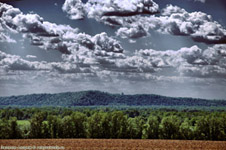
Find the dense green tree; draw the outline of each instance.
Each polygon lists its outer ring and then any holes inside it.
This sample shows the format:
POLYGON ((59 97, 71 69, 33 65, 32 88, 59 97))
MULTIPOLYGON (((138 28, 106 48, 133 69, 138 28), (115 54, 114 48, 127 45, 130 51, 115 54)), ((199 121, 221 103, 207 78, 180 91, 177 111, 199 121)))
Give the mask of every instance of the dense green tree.
POLYGON ((159 123, 158 117, 150 115, 148 119, 146 124, 145 125, 144 129, 143 138, 154 139, 158 139, 159 137, 159 127, 160 121, 159 123))
POLYGON ((5 119, 0 120, 0 139, 8 139, 12 136, 10 135, 11 131, 10 124, 8 120, 4 118, 5 119))
POLYGON ((195 127, 193 126, 191 121, 187 118, 182 122, 182 124, 180 126, 180 134, 182 139, 190 140, 194 139, 194 133, 195 127))
POLYGON ((103 135, 103 128, 102 123, 103 113, 97 112, 95 113, 91 116, 89 117, 88 122, 88 127, 89 137, 92 138, 104 138, 103 135))
POLYGON ((207 118, 206 119, 206 115, 205 117, 200 117, 197 121, 196 125, 195 132, 196 139, 200 139, 205 140, 210 139, 210 134, 209 129, 210 131, 210 125, 207 118))
POLYGON ((18 120, 22 120, 24 115, 23 111, 22 110, 17 108, 16 110, 15 108, 15 116, 18 120))
POLYGON ((47 117, 48 127, 50 134, 51 138, 58 138, 59 136, 58 131, 59 133, 60 127, 61 125, 58 117, 53 115, 50 115, 47 117))
POLYGON ((44 117, 43 113, 38 113, 34 114, 34 115, 30 121, 31 126, 30 137, 33 138, 42 138, 43 136, 42 137, 42 132, 44 117))
POLYGON ((74 112, 71 116, 72 121, 73 125, 73 127, 72 129, 74 136, 72 137, 77 138, 86 138, 87 132, 87 126, 86 128, 87 124, 86 123, 87 119, 86 115, 80 112, 74 112))
POLYGON ((62 136, 65 138, 86 138, 87 134, 86 127, 86 122, 87 118, 86 115, 80 112, 75 112, 69 116, 65 116, 62 121, 62 136))
POLYGON ((223 126, 222 122, 218 117, 211 115, 207 115, 209 116, 202 117, 197 121, 196 128, 196 136, 198 139, 207 140, 218 140, 223 139, 224 135, 223 126))
POLYGON ((208 120, 210 124, 210 140, 221 140, 223 138, 224 134, 222 131, 223 131, 222 128, 222 126, 220 118, 216 116, 210 116, 212 117, 208 118, 208 120))
POLYGON ((74 134, 72 130, 74 128, 73 125, 72 120, 70 116, 65 116, 62 121, 62 127, 63 125, 62 132, 62 136, 65 138, 73 138, 74 136, 74 134))
POLYGON ((127 125, 128 127, 127 120, 128 119, 127 115, 124 115, 122 111, 115 111, 111 113, 112 117, 112 124, 111 133, 112 133, 111 137, 114 138, 127 138, 127 125))
POLYGON ((81 107, 77 108, 31 108, 13 109, 15 108, 0 109, 0 139, 29 138, 129 138, 138 139, 142 138, 157 139, 161 138, 164 139, 184 139, 193 140, 197 139, 204 140, 226 140, 226 111, 213 111, 187 110, 180 111, 173 109, 161 109, 155 110, 148 108, 124 108, 119 111, 118 108, 101 107, 85 108, 81 107), (16 117, 23 118, 31 118, 29 123, 21 124, 27 121, 22 121, 19 125, 16 117))
POLYGON ((127 134, 129 138, 136 139, 141 139, 142 137, 144 125, 144 120, 140 117, 136 117, 134 118, 130 118, 128 119, 128 123, 127 127, 128 126, 127 130, 127 134))
POLYGON ((222 123, 222 128, 223 138, 220 140, 226 140, 226 114, 222 114, 221 125, 222 123))
POLYGON ((48 124, 47 122, 43 122, 42 125, 42 137, 45 138, 51 138, 51 134, 49 129, 48 124))
POLYGON ((137 131, 136 127, 136 123, 134 118, 128 118, 128 122, 127 133, 127 137, 133 139, 136 135, 137 134, 136 131, 137 131))
POLYGON ((110 113, 102 113, 101 127, 102 133, 102 138, 111 138, 112 132, 111 134, 112 124, 112 117, 110 113))
POLYGON ((164 117, 161 122, 160 125, 160 137, 164 139, 177 139, 181 136, 179 134, 180 120, 175 116, 166 116, 168 117, 164 117))
POLYGON ((17 118, 15 117, 11 118, 10 118, 9 122, 10 126, 10 137, 11 139, 15 139, 22 138, 20 129, 19 128, 17 124, 17 118))

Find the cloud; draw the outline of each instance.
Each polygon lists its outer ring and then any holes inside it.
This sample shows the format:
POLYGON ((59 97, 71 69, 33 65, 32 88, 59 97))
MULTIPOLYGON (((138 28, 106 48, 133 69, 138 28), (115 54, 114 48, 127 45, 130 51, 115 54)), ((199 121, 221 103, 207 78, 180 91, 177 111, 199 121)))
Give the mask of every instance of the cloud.
POLYGON ((123 49, 119 42, 112 38, 107 36, 107 34, 105 33, 98 34, 93 37, 87 34, 78 32, 78 29, 74 29, 67 25, 59 25, 45 21, 44 22, 43 18, 36 14, 24 14, 18 9, 14 8, 11 6, 6 4, 0 3, 0 9, 1 19, 3 20, 2 25, 6 30, 11 31, 22 33, 25 35, 23 36, 31 39, 31 44, 38 46, 45 49, 53 49, 58 50, 64 54, 68 54, 73 53, 77 48, 77 50, 81 49, 86 48, 92 51, 97 50, 102 50, 108 52, 122 53, 123 49))
POLYGON ((49 67, 47 63, 45 62, 36 62, 38 61, 31 62, 23 59, 19 56, 7 54, 3 52, 0 51, 0 68, 1 68, 7 71, 12 70, 16 71, 17 70, 27 71, 36 70, 45 70, 49 69, 49 67))
MULTIPOLYGON (((91 73, 91 69, 86 67, 83 67, 79 66, 79 64, 68 62, 50 62, 40 61, 42 62, 36 61, 30 61, 22 59, 20 56, 7 54, 3 52, 0 51, 0 70, 4 70, 8 72, 13 71, 36 71, 55 72, 64 74, 67 73, 91 73)), ((31 58, 31 55, 28 55, 28 58, 31 58)), ((35 58, 35 56, 32 56, 32 58, 35 58)))
POLYGON ((207 1, 205 0, 194 0, 195 2, 199 2, 204 3, 207 1))
POLYGON ((163 16, 169 16, 176 13, 186 13, 186 10, 177 6, 169 5, 167 5, 166 8, 163 9, 161 13, 163 16))
MULTIPOLYGON (((160 51, 151 49, 139 50, 129 56, 122 53, 110 52, 98 49, 91 50, 85 47, 81 49, 73 51, 71 54, 63 54, 63 62, 41 62, 24 60, 18 56, 7 54, 3 52, 0 52, 0 79, 2 83, 6 83, 7 87, 12 87, 7 90, 17 89, 15 87, 27 87, 26 91, 30 89, 35 89, 42 92, 51 91, 55 88, 54 92, 62 92, 62 90, 70 90, 70 91, 95 88, 112 91, 112 89, 123 90, 124 88, 128 92, 151 92, 154 90, 159 89, 155 92, 161 92, 158 94, 172 94, 169 89, 175 92, 173 96, 178 96, 178 90, 181 89, 186 94, 188 91, 183 88, 186 88, 191 90, 192 96, 198 96, 191 89, 200 89, 205 96, 206 88, 208 87, 221 89, 225 87, 226 65, 226 45, 216 45, 205 49, 200 49, 199 47, 195 46, 188 48, 182 48, 176 51, 171 50, 165 51, 160 51), (137 91, 137 87, 141 87, 140 91, 137 91), (172 90, 172 87, 176 87, 176 89, 172 90), (45 87, 45 91, 41 90, 45 87)), ((32 90, 31 94, 38 91, 32 90)), ((222 95, 226 95, 222 92, 218 92, 222 95)), ((183 96, 185 94, 179 93, 183 96)))
MULTIPOLYGON (((194 41, 201 42, 209 44, 226 44, 226 29, 224 29, 222 25, 215 21, 213 21, 212 17, 202 12, 194 12, 190 13, 181 8, 177 6, 168 5, 165 9, 162 10, 161 16, 147 16, 133 17, 121 18, 118 24, 122 27, 115 33, 119 36, 126 38, 132 38, 131 33, 144 33, 139 35, 140 37, 148 35, 149 30, 155 30, 161 33, 166 34, 170 34, 178 36, 190 36, 194 41), (138 26, 140 28, 134 28, 138 26)), ((114 22, 116 22, 117 18, 114 18, 114 22)))
POLYGON ((10 37, 10 36, 7 32, 6 33, 4 29, 5 27, 3 23, 4 21, 1 17, 0 19, 0 42, 17 43, 16 42, 16 41, 10 37))
POLYGON ((0 32, 0 42, 14 43, 16 43, 16 41, 10 37, 7 33, 0 32))
POLYGON ((169 5, 161 11, 161 16, 152 16, 159 11, 159 7, 154 1, 150 0, 146 1, 140 0, 135 0, 131 1, 127 0, 120 1, 120 0, 115 1, 103 0, 105 1, 90 0, 84 4, 79 0, 66 0, 63 6, 63 10, 67 12, 71 16, 70 18, 74 17, 76 19, 78 15, 77 8, 81 8, 76 6, 78 5, 82 7, 81 11, 84 19, 84 13, 90 18, 94 18, 99 21, 111 26, 115 26, 120 28, 116 31, 116 35, 125 38, 139 38, 144 37, 148 35, 150 30, 156 30, 161 33, 165 33, 174 35, 178 36, 190 36, 194 41, 198 42, 202 42, 208 44, 221 44, 226 43, 226 30, 217 22, 213 20, 211 16, 205 13, 201 12, 192 12, 190 13, 183 9, 177 6, 169 5), (139 14, 147 14, 145 13, 153 15, 151 16, 144 16, 139 14), (66 5, 69 10, 66 10, 66 5), (77 12, 74 14, 70 12, 77 12), (139 17, 136 16, 139 15, 139 17))
POLYGON ((45 21, 44 22, 43 18, 36 14, 24 14, 17 8, 15 8, 7 4, 1 3, 0 4, 0 20, 1 18, 0 26, 0 30, 5 30, 14 33, 23 33, 29 36, 35 37, 34 44, 36 44, 37 39, 43 37, 54 37, 63 36, 64 34, 68 34, 68 31, 70 34, 74 34, 78 32, 78 29, 74 29, 67 25, 59 25, 45 21))
POLYGON ((93 18, 95 18, 105 16, 132 16, 140 14, 153 14, 157 13, 159 8, 157 4, 152 0, 131 0, 133 1, 127 0, 117 0, 113 1, 105 0, 101 1, 95 0, 90 0, 85 4, 86 10, 87 8, 88 17, 93 18))
POLYGON ((104 32, 93 36, 91 36, 83 33, 79 33, 75 35, 74 35, 73 39, 70 39, 70 34, 69 36, 65 35, 62 37, 56 39, 46 40, 42 39, 43 45, 41 45, 42 48, 47 49, 54 49, 58 50, 64 54, 67 54, 65 55, 64 55, 63 59, 72 59, 73 56, 73 61, 76 63, 95 63, 102 58, 107 59, 113 57, 117 57, 117 56, 122 54, 124 50, 120 44, 120 42, 110 37, 105 33, 104 32))
MULTIPOLYGON (((48 62, 27 61, 18 56, 8 54, 1 52, 1 57, 0 66, 5 70, 27 70, 44 71, 57 72, 63 74, 91 74, 99 77, 108 76, 112 74, 123 76, 127 73, 134 73, 133 77, 143 72, 145 77, 149 74, 160 72, 168 68, 171 68, 182 76, 209 77, 224 77, 226 73, 225 68, 225 45, 216 45, 203 50, 195 46, 188 48, 182 48, 177 51, 167 50, 169 51, 160 51, 148 49, 146 50, 139 50, 135 53, 128 56, 124 54, 124 50, 119 41, 109 36, 104 32, 93 36, 83 33, 79 33, 78 29, 74 29, 66 25, 58 25, 45 21, 36 14, 24 14, 11 6, 1 3, 0 8, 2 22, 1 26, 9 31, 22 33, 31 39, 31 43, 45 49, 54 49, 62 52, 63 62, 48 62)), ((162 16, 158 17, 154 16, 129 16, 125 17, 117 16, 110 16, 109 18, 117 20, 118 17, 121 28, 115 33, 123 38, 138 38, 148 35, 148 30, 153 29, 163 33, 167 33, 175 35, 186 35, 195 38, 201 37, 202 40, 218 42, 225 36, 225 30, 216 22, 212 21, 211 16, 198 12, 189 13, 182 9, 176 6, 169 5, 162 12, 162 16)), ((26 57, 31 59, 31 56, 26 57)))
POLYGON ((38 58, 36 56, 32 55, 26 55, 26 58, 30 58, 33 59, 38 58))
MULTIPOLYGON (((7 54, 3 54, 8 57, 1 60, 1 66, 6 70, 34 70, 38 71, 40 70, 51 71, 56 71, 63 74, 84 73, 95 73, 102 69, 111 70, 112 65, 116 59, 120 59, 125 57, 123 53, 124 50, 121 45, 120 42, 104 33, 105 32, 93 36, 83 33, 79 33, 78 29, 74 29, 69 26, 65 25, 58 25, 45 21, 41 17, 36 14, 23 14, 19 9, 15 9, 11 6, 6 4, 1 3, 0 7, 2 18, 4 21, 5 29, 19 33, 23 33, 24 38, 30 38, 31 44, 47 50, 51 49, 60 51, 62 54, 63 62, 54 62, 50 63, 44 62, 28 61, 21 58, 22 57, 7 54)), ((27 56, 27 58, 31 58, 31 56, 27 56)))
POLYGON ((83 19, 85 16, 85 12, 84 5, 81 0, 66 0, 62 7, 62 10, 68 14, 70 19, 76 20, 79 19, 83 19))
POLYGON ((147 59, 142 58, 144 57, 137 56, 134 56, 130 57, 125 58, 127 59, 122 59, 115 62, 115 67, 116 65, 117 70, 121 70, 121 72, 126 72, 143 73, 152 73, 157 71, 157 68, 154 66, 153 66, 152 62, 147 59))
POLYGON ((59 63, 51 63, 51 65, 52 69, 60 73, 65 74, 81 73, 90 73, 92 72, 90 68, 81 67, 78 65, 68 62, 61 63, 57 62, 59 63))
MULTIPOLYGON (((0 87, 3 94, 5 88, 13 91, 27 85, 23 92, 32 89, 31 93, 38 92, 34 90, 40 89, 44 92, 49 91, 54 88, 54 92, 60 92, 69 90, 100 89, 112 91, 115 88, 117 92, 123 90, 136 93, 139 86, 139 92, 153 92, 160 88, 166 91, 165 94, 170 93, 168 89, 176 88, 175 93, 178 97, 179 90, 186 88, 185 93, 195 93, 191 89, 199 87, 204 88, 216 86, 225 88, 226 64, 226 46, 218 43, 224 43, 225 29, 208 15, 201 12, 194 12, 190 13, 179 7, 170 5, 163 9, 160 15, 156 16, 146 15, 144 11, 148 5, 142 6, 143 0, 139 5, 137 0, 125 1, 94 1, 89 1, 90 8, 85 7, 89 4, 84 4, 80 1, 68 1, 68 7, 65 6, 65 10, 72 19, 80 19, 88 17, 94 18, 103 23, 116 27, 116 35, 122 38, 128 38, 134 41, 135 40, 149 35, 149 30, 155 30, 160 33, 167 34, 189 36, 197 41, 217 44, 204 49, 194 46, 187 48, 185 47, 178 50, 174 50, 160 51, 152 49, 138 50, 134 53, 125 50, 118 40, 104 32, 93 36, 84 33, 80 33, 78 29, 75 29, 67 25, 59 25, 46 21, 37 14, 24 14, 20 10, 9 5, 0 3, 0 41, 10 42, 10 37, 11 33, 22 33, 24 38, 29 38, 32 44, 47 50, 51 49, 60 51, 62 54, 62 58, 61 62, 54 62, 34 61, 37 56, 27 55, 25 60, 19 56, 4 53, 0 51, 0 77, 1 83, 7 83, 0 87), (110 5, 114 7, 107 7, 110 5)), ((155 14, 154 7, 150 14, 155 14)), ((204 94, 206 91, 202 89, 204 94)), ((223 92, 221 94, 225 96, 223 92)))
POLYGON ((195 46, 194 46, 190 48, 181 48, 180 50, 176 51, 169 50, 167 51, 144 50, 137 51, 137 55, 140 55, 144 57, 144 59, 148 59, 153 65, 154 66, 163 68, 168 67, 172 67, 176 69, 182 76, 205 77, 205 78, 209 77, 213 78, 217 77, 220 78, 224 78, 226 75, 226 45, 216 45, 203 50, 195 46))
POLYGON ((97 48, 95 49, 102 50, 109 52, 122 53, 123 51, 123 49, 121 45, 120 46, 120 42, 112 38, 108 37, 106 33, 100 33, 102 34, 98 34, 93 37, 94 44, 95 43, 97 46, 97 48))
POLYGON ((100 1, 96 0, 88 0, 84 5, 81 0, 66 0, 62 8, 64 12, 68 13, 70 18, 73 19, 82 19, 85 17, 85 13, 89 18, 94 18, 98 20, 102 18, 100 17, 107 16, 132 16, 140 14, 153 14, 157 13, 159 8, 157 4, 152 0, 113 0, 115 1, 108 0, 104 0, 100 1))
POLYGON ((148 33, 143 27, 138 24, 132 26, 128 25, 128 27, 123 23, 129 24, 132 22, 134 22, 137 15, 147 14, 151 15, 155 14, 159 12, 159 6, 152 0, 118 0, 114 1, 106 0, 101 1, 95 0, 88 0, 85 4, 80 1, 82 0, 65 0, 65 2, 62 8, 65 13, 69 14, 70 19, 76 20, 77 19, 84 19, 85 15, 89 18, 93 18, 97 20, 98 21, 102 22, 111 26, 122 26, 115 34, 123 38, 138 38, 149 35, 148 34, 148 33))
POLYGON ((191 36, 195 41, 202 42, 209 44, 217 44, 226 43, 226 31, 218 22, 214 21, 213 20, 211 16, 206 14, 202 12, 195 12, 189 13, 183 9, 180 8, 176 6, 168 5, 163 11, 163 15, 166 15, 155 18, 153 19, 158 22, 158 25, 162 26, 158 29, 160 32, 164 32, 169 33, 175 35, 182 35, 191 36))
POLYGON ((134 39, 147 36, 148 34, 148 32, 141 26, 140 25, 133 27, 128 27, 130 28, 126 27, 122 27, 117 30, 116 35, 122 38, 130 38, 134 39))
MULTIPOLYGON (((43 48, 48 49, 54 49, 59 50, 62 54, 63 62, 48 62, 50 63, 45 62, 29 61, 23 59, 19 56, 11 55, 1 52, 1 60, 0 65, 3 69, 8 71, 11 70, 33 70, 38 71, 42 70, 54 72, 56 71, 63 74, 84 73, 95 73, 103 68, 110 69, 108 65, 112 63, 118 58, 124 58, 123 49, 118 41, 110 37, 108 37, 106 33, 101 33, 94 36, 93 37, 89 35, 82 33, 74 34, 73 39, 71 34, 64 34, 63 36, 53 37, 44 37, 38 36, 34 34, 28 34, 32 40, 34 45, 38 45, 43 48)), ((34 58, 37 56, 32 56, 28 55, 27 58, 34 58)))

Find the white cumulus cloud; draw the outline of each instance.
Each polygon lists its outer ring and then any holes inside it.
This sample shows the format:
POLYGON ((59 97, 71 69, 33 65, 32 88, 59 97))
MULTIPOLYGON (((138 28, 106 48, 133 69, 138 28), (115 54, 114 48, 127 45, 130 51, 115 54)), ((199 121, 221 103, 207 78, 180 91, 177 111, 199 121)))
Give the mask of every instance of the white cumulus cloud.
MULTIPOLYGON (((148 35, 149 30, 155 30, 161 33, 166 34, 170 34, 178 36, 190 36, 194 41, 207 43, 208 44, 222 44, 226 43, 226 29, 220 24, 212 19, 212 17, 202 12, 192 12, 190 13, 185 10, 181 8, 176 6, 169 5, 164 9, 162 11, 162 16, 152 16, 128 17, 118 18, 120 17, 114 18, 110 18, 110 25, 117 25, 120 27, 115 34, 123 38, 132 38, 138 34, 138 37, 142 37, 148 35)), ((109 22, 109 18, 105 19, 109 22)))
POLYGON ((101 19, 101 17, 106 16, 131 16, 141 14, 153 14, 157 13, 159 8, 157 4, 152 0, 104 0, 98 1, 100 0, 88 0, 84 5, 81 0, 66 0, 62 8, 66 13, 68 13, 71 19, 83 19, 86 14, 89 18, 101 19))
POLYGON ((66 0, 64 4, 63 5, 62 10, 67 13, 68 13, 68 14, 70 18, 71 19, 75 20, 79 19, 83 19, 85 16, 85 12, 84 5, 81 0, 66 0))

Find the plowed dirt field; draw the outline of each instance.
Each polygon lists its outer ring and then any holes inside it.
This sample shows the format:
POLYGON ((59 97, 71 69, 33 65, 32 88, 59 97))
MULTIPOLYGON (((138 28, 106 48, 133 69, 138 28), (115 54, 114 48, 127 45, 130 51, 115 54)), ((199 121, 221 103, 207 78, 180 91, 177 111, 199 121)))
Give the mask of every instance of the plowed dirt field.
POLYGON ((222 141, 193 141, 171 140, 137 140, 105 139, 30 139, 26 140, 0 140, 0 150, 9 148, 14 149, 23 149, 21 150, 30 149, 40 149, 45 150, 49 149, 53 150, 57 149, 74 150, 202 150, 226 150, 226 142, 222 141))

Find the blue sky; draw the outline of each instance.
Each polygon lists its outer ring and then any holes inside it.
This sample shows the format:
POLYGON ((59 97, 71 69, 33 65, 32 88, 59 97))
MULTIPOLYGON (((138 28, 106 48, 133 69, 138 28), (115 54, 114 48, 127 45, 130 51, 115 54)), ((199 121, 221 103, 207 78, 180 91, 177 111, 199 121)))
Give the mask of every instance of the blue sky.
POLYGON ((226 19, 226 4, 224 0, 207 1, 189 0, 150 0, 144 1, 140 0, 126 1, 115 0, 113 4, 108 1, 97 1, 95 5, 93 0, 84 1, 76 0, 50 0, 46 1, 34 0, 23 0, 19 1, 5 1, 0 4, 0 42, 0 96, 21 95, 35 93, 52 93, 87 90, 100 90, 115 93, 138 94, 145 93, 181 97, 192 97, 212 99, 226 99, 226 19), (107 16, 109 12, 113 14, 119 14, 132 13, 132 16, 120 16, 115 15, 107 16))

